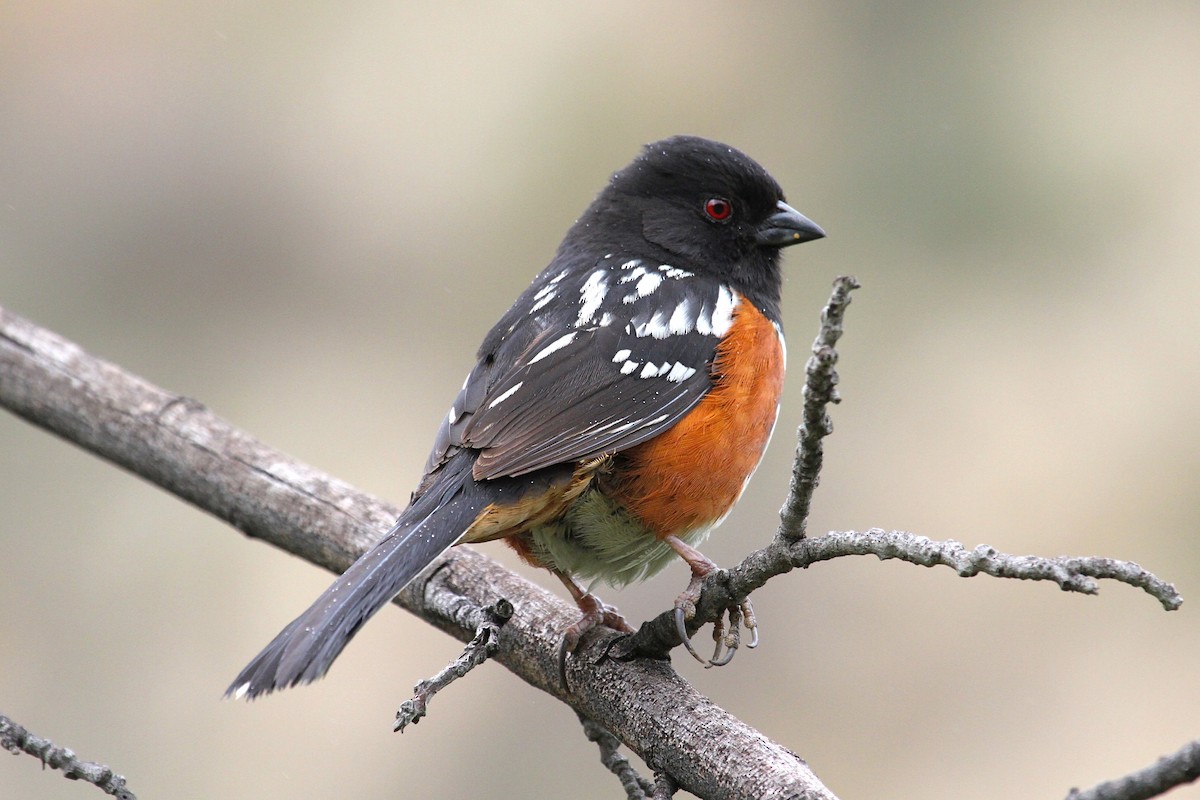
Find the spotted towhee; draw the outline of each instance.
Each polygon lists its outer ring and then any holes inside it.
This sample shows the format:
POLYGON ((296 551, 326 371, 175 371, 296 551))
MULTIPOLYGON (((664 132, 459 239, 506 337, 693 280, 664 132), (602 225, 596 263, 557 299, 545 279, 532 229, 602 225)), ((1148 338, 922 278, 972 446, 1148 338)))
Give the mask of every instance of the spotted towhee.
MULTIPOLYGON (((761 166, 738 150, 706 139, 680 136, 653 143, 614 177, 566 235, 553 259, 485 337, 474 366, 442 422, 418 488, 393 528, 272 641, 236 678, 228 693, 249 698, 321 677, 358 629, 444 550, 458 543, 505 539, 527 562, 550 569, 565 585, 584 614, 563 638, 569 650, 595 624, 630 630, 623 619, 576 581, 600 579, 619 586, 656 574, 677 554, 689 564, 694 578, 675 604, 680 628, 704 576, 717 567, 693 547, 729 512, 761 458, 777 417, 785 360, 780 311, 780 248, 825 236, 822 229, 785 203, 781 187, 761 166)), ((749 605, 730 610, 731 623, 754 627, 749 605)))

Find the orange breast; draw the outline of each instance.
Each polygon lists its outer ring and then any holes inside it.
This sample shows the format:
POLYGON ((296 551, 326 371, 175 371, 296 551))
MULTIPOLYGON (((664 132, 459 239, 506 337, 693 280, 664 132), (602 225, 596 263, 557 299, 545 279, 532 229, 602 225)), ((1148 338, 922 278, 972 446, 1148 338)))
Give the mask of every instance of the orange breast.
POLYGON ((784 374, 784 355, 778 329, 755 307, 740 296, 731 327, 719 346, 713 369, 716 384, 686 417, 666 432, 617 456, 619 478, 604 488, 658 536, 678 535, 714 524, 730 510, 759 462, 775 423, 784 374))

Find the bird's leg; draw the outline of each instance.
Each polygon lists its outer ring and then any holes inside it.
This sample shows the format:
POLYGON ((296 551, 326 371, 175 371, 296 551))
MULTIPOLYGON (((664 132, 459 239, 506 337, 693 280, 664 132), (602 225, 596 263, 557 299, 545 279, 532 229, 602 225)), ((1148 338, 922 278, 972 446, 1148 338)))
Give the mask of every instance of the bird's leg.
POLYGON ((552 571, 564 585, 582 612, 580 619, 565 630, 559 652, 560 675, 566 687, 566 659, 569 654, 574 652, 584 634, 600 624, 623 633, 631 633, 635 631, 616 608, 606 604, 597 597, 586 590, 573 578, 568 574, 552 569, 552 571))
POLYGON ((758 643, 757 622, 749 598, 728 609, 729 625, 727 630, 723 616, 714 622, 714 639, 716 643, 713 657, 707 660, 700 656, 692 644, 687 632, 686 621, 694 617, 702 583, 705 577, 720 568, 716 564, 690 545, 673 535, 668 535, 664 539, 691 568, 692 577, 688 585, 675 601, 675 619, 678 633, 687 650, 699 661, 707 666, 723 666, 731 661, 740 643, 740 627, 743 623, 752 635, 749 647, 756 647, 758 643))
POLYGON ((634 630, 616 608, 606 604, 597 597, 586 590, 571 576, 553 569, 554 574, 560 579, 582 612, 581 619, 568 628, 564 635, 570 642, 569 650, 573 651, 584 634, 598 625, 604 625, 620 632, 633 634, 634 630))

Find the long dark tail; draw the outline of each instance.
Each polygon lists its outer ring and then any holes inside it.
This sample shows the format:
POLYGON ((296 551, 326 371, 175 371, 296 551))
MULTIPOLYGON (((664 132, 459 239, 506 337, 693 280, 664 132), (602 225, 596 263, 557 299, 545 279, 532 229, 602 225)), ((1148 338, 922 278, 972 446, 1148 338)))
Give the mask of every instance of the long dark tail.
POLYGON ((463 457, 464 464, 447 463, 437 485, 410 505, 387 534, 352 565, 306 611, 288 625, 244 668, 225 693, 228 697, 252 699, 269 692, 320 679, 361 626, 445 550, 457 542, 487 499, 470 490, 470 462, 463 457))

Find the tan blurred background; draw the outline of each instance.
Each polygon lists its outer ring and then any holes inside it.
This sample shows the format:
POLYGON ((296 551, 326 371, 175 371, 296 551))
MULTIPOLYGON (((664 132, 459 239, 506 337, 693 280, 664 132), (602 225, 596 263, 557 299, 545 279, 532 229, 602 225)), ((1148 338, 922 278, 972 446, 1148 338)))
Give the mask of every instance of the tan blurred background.
MULTIPOLYGON (((0 302, 160 385, 193 396, 269 443, 397 502, 411 490, 436 426, 484 332, 549 257, 566 227, 642 143, 679 131, 713 136, 745 149, 778 176, 794 205, 828 228, 828 240, 788 251, 785 302, 793 364, 778 435, 743 503, 706 551, 726 565, 771 536, 787 482, 806 351, 833 276, 850 271, 861 279, 841 352, 842 391, 812 529, 884 527, 1023 553, 1097 555, 1136 560, 1176 583, 1189 603, 1171 615, 1133 588, 1107 583, 1094 599, 1050 587, 849 558, 775 581, 755 596, 765 643, 720 671, 675 659, 702 692, 800 754, 842 798, 1050 798, 1142 766, 1200 734, 1200 515, 1196 496, 1200 441, 1200 8, 1193 4, 910 4, 774 3, 441 4, 434 10, 401 4, 181 3, 159 6, 99 2, 0 5, 0 302)), ((0 428, 0 709, 38 733, 116 767, 141 797, 620 797, 569 711, 491 665, 437 698, 428 721, 400 737, 389 732, 395 706, 459 646, 394 608, 365 629, 323 683, 250 705, 219 701, 236 670, 326 585, 329 575, 245 538, 206 515, 6 414, 0 428)), ((0 797, 92 798, 96 789, 62 780, 27 758, 1 758, 0 797)), ((686 579, 676 567, 647 585, 604 595, 637 621, 665 608, 686 579)), ((1200 798, 1194 785, 1171 798, 1200 798)))

